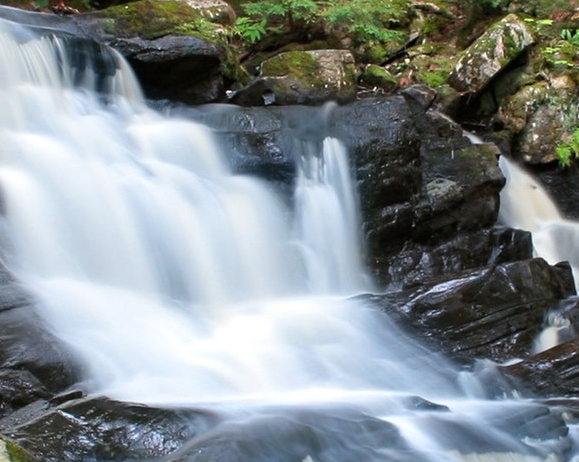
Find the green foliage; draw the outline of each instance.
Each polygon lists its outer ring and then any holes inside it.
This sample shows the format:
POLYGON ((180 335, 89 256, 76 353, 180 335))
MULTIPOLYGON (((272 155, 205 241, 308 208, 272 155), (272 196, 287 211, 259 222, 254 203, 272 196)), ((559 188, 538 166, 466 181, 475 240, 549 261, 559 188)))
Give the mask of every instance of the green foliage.
POLYGON ((559 163, 562 167, 566 167, 570 165, 572 159, 579 158, 579 127, 572 133, 569 141, 561 144, 556 147, 556 153, 559 163))
POLYGON ((331 6, 325 11, 324 18, 333 28, 345 28, 355 42, 359 44, 370 41, 374 41, 386 43, 391 42, 399 42, 404 39, 405 34, 395 28, 403 23, 409 12, 411 7, 407 0, 353 0, 346 2, 342 2, 331 6))
POLYGON ((466 6, 472 8, 482 8, 483 11, 488 10, 496 10, 497 12, 501 12, 506 11, 509 5, 510 0, 466 0, 465 3, 466 6))
POLYGON ((524 21, 533 25, 536 27, 550 26, 555 22, 551 19, 544 19, 546 18, 540 19, 529 17, 524 19, 524 21))
POLYGON ((563 52, 562 48, 558 46, 548 46, 541 49, 546 63, 551 67, 561 67, 571 68, 575 65, 571 60, 566 58, 563 52))
POLYGON ((245 25, 251 24, 253 29, 252 36, 259 40, 264 33, 257 37, 260 31, 256 25, 263 24, 263 28, 269 32, 283 32, 280 28, 276 27, 276 23, 289 28, 289 32, 295 32, 306 25, 311 24, 316 21, 319 15, 322 2, 317 2, 313 0, 263 0, 244 4, 243 9, 245 13, 252 20, 245 25))
POLYGON ((267 21, 265 18, 260 20, 255 20, 251 18, 247 17, 240 17, 236 22, 235 27, 234 25, 233 33, 240 37, 244 40, 252 44, 253 44, 260 40, 266 33, 266 25, 267 21))
POLYGON ((568 42, 577 47, 579 47, 579 30, 572 31, 569 29, 563 29, 560 34, 562 39, 568 42))
POLYGON ((233 33, 250 44, 254 44, 269 35, 295 34, 304 36, 323 29, 322 24, 349 36, 356 45, 364 44, 369 46, 373 43, 403 43, 407 34, 399 30, 406 20, 412 8, 409 0, 340 0, 336 1, 314 0, 260 0, 242 4, 245 16, 238 18, 233 33))

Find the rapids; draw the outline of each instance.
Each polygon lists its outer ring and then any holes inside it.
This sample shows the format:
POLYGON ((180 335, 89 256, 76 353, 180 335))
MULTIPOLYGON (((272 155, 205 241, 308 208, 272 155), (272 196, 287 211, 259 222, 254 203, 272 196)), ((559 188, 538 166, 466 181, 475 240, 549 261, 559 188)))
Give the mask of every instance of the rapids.
POLYGON ((308 424, 334 437, 331 454, 299 452, 301 440, 274 441, 273 452, 239 454, 239 460, 301 460, 311 462, 358 460, 470 461, 556 461, 556 442, 524 441, 502 421, 536 406, 518 399, 489 400, 482 383, 401 333, 384 315, 350 296, 373 289, 363 266, 359 213, 346 152, 338 139, 326 138, 318 151, 309 146, 297 160, 298 174, 292 201, 285 201, 273 185, 254 177, 232 174, 226 152, 221 152, 217 137, 206 127, 181 118, 168 118, 148 108, 129 67, 111 49, 90 47, 79 62, 83 44, 0 20, 0 180, 4 218, 2 224, 2 259, 36 297, 40 313, 57 336, 73 348, 86 368, 84 388, 88 393, 155 405, 188 405, 219 410, 233 426, 268 416, 282 419, 299 409, 318 414, 328 407, 346 409, 393 426, 403 442, 389 448, 388 439, 355 436, 320 419, 308 424), (407 404, 418 397, 446 408, 445 413, 407 404), (99 60, 101 73, 91 67, 91 60, 99 60))

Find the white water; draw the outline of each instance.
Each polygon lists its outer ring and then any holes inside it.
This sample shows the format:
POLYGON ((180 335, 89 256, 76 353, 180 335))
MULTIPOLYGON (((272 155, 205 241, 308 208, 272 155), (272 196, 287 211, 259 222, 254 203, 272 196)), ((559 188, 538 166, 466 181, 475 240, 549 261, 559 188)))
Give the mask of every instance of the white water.
MULTIPOLYGON (((466 379, 440 358, 411 342, 383 317, 362 304, 344 297, 368 289, 360 252, 358 214, 345 151, 337 140, 326 138, 322 151, 301 160, 293 209, 288 208, 268 183, 232 173, 207 128, 184 120, 165 118, 146 108, 125 65, 105 83, 106 95, 97 95, 91 87, 98 78, 89 71, 81 77, 67 61, 66 44, 54 38, 28 39, 26 33, 0 20, 0 177, 8 241, 4 259, 37 297, 41 313, 58 336, 74 348, 86 369, 86 389, 122 400, 158 403, 250 406, 254 403, 312 405, 322 402, 348 403, 376 416, 391 420, 425 460, 482 460, 495 450, 516 452, 515 460, 532 451, 527 445, 491 427, 502 406, 484 401, 484 392, 475 378, 466 379), (453 412, 445 417, 487 442, 484 450, 467 450, 460 431, 440 442, 431 432, 438 419, 409 411, 398 403, 401 396, 416 395, 448 405, 453 412), (461 440, 461 453, 446 451, 461 440)), ((508 412, 520 405, 510 402, 508 412)))

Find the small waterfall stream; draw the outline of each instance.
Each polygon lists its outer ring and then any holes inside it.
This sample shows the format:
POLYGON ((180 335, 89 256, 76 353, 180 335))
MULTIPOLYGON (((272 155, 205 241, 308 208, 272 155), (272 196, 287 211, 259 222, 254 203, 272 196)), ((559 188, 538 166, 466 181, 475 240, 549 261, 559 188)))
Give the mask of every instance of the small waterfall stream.
POLYGON ((40 36, 0 19, 0 174, 7 241, 3 257, 38 300, 39 310, 56 335, 71 346, 86 366, 86 389, 91 393, 151 404, 209 406, 234 415, 242 409, 278 408, 312 408, 330 403, 358 411, 395 426, 406 443, 396 451, 383 442, 345 433, 337 437, 343 443, 330 458, 302 453, 299 460, 324 461, 368 460, 479 461, 553 460, 549 448, 521 441, 499 422, 504 413, 511 415, 531 405, 522 400, 488 401, 477 379, 460 374, 451 364, 403 335, 387 318, 348 296, 369 289, 360 254, 359 218, 345 150, 336 139, 326 138, 321 149, 300 160, 292 207, 264 180, 233 174, 207 127, 182 119, 166 118, 147 108, 127 67, 117 56, 106 78, 72 61, 67 42, 47 34, 40 36), (407 407, 407 399, 417 397, 447 406, 449 413, 407 407))

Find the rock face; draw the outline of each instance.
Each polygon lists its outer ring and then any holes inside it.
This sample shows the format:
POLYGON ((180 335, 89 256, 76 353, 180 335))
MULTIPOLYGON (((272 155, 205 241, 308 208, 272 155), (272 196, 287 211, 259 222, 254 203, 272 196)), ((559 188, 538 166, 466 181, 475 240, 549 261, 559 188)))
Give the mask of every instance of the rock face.
POLYGON ((169 98, 191 104, 226 101, 225 86, 227 80, 243 79, 244 73, 239 66, 233 50, 226 43, 223 26, 216 22, 210 22, 207 17, 215 21, 226 21, 208 6, 201 8, 198 1, 194 6, 175 0, 157 1, 141 0, 124 5, 114 6, 102 11, 80 14, 68 17, 27 12, 0 7, 0 17, 41 28, 48 28, 47 32, 74 34, 73 40, 93 41, 93 48, 105 44, 114 47, 129 61, 142 85, 147 97, 155 99, 169 98))
POLYGON ((145 93, 149 98, 162 99, 169 95, 183 102, 194 104, 222 101, 225 99, 225 90, 222 76, 220 72, 223 56, 223 49, 219 46, 196 37, 168 35, 154 40, 145 40, 138 38, 118 39, 110 44, 121 52, 130 63, 137 75, 145 93))
POLYGON ((307 104, 317 104, 329 101, 347 102, 354 100, 356 93, 356 71, 354 57, 348 50, 315 50, 313 51, 292 51, 280 54, 262 63, 260 76, 246 88, 240 91, 232 98, 232 102, 245 106, 307 104))
POLYGON ((299 147, 307 143, 321 143, 325 135, 340 139, 349 150, 360 197, 369 264, 377 281, 382 286, 407 284, 424 278, 482 266, 518 257, 530 257, 530 238, 524 233, 494 229, 498 214, 499 194, 505 181, 498 167, 496 146, 488 144, 473 144, 458 125, 440 114, 426 110, 433 97, 422 87, 406 90, 402 95, 358 101, 344 106, 328 105, 322 108, 305 107, 237 108, 224 114, 210 109, 189 115, 219 129, 224 144, 232 153, 232 162, 237 170, 244 173, 263 174, 286 190, 291 190, 296 160, 300 156, 299 147), (223 131, 224 122, 230 128, 223 131))
POLYGON ((0 405, 0 417, 32 402, 59 392, 76 383, 80 376, 74 357, 70 353, 46 328, 43 321, 36 314, 32 299, 18 284, 5 268, 0 266, 0 275, 0 343, 0 391, 2 398, 0 405))
POLYGON ((516 14, 512 14, 507 16, 490 28, 473 43, 462 55, 449 77, 449 82, 457 91, 476 93, 485 87, 496 75, 513 61, 534 42, 533 34, 523 21, 516 14))
POLYGON ((450 248, 469 247, 475 241, 488 242, 488 237, 473 237, 483 229, 492 227, 496 221, 499 203, 499 193, 505 181, 497 166, 498 151, 494 145, 473 144, 458 125, 437 113, 427 111, 425 105, 429 101, 419 101, 408 92, 405 97, 397 97, 378 102, 362 102, 343 112, 342 120, 346 120, 360 131, 339 127, 348 134, 343 141, 349 145, 356 168, 371 265, 375 270, 378 281, 384 285, 410 282, 414 279, 477 266, 490 258, 490 250, 478 254, 476 258, 461 259, 460 254, 450 255, 450 248))
POLYGON ((525 86, 513 95, 505 99, 496 117, 513 136, 515 140, 512 149, 518 159, 530 164, 548 163, 557 160, 556 151, 558 146, 569 140, 571 134, 576 127, 579 114, 579 108, 577 104, 578 88, 568 75, 525 86))
POLYGON ((202 2, 189 3, 172 0, 158 2, 150 0, 141 0, 128 4, 111 7, 101 11, 73 16, 75 21, 93 37, 119 50, 129 62, 135 71, 147 96, 154 99, 170 98, 191 104, 198 104, 225 100, 224 78, 236 68, 232 52, 227 46, 221 22, 229 23, 228 16, 235 15, 231 10, 216 4, 207 5, 202 2))
POLYGON ((163 409, 118 402, 104 398, 80 398, 58 405, 45 401, 38 401, 0 421, 0 431, 24 447, 32 456, 43 462, 72 462, 80 460, 113 460, 118 461, 135 460, 166 455, 181 446, 199 432, 205 432, 217 423, 217 416, 198 410, 163 409))
POLYGON ((530 259, 456 273, 450 278, 441 276, 421 282, 397 292, 374 296, 373 300, 383 307, 397 322, 422 338, 426 338, 439 350, 463 364, 471 364, 474 358, 503 362, 513 358, 530 356, 533 349, 533 343, 542 329, 543 320, 547 314, 558 302, 575 293, 573 281, 568 265, 553 268, 541 259, 530 259))

